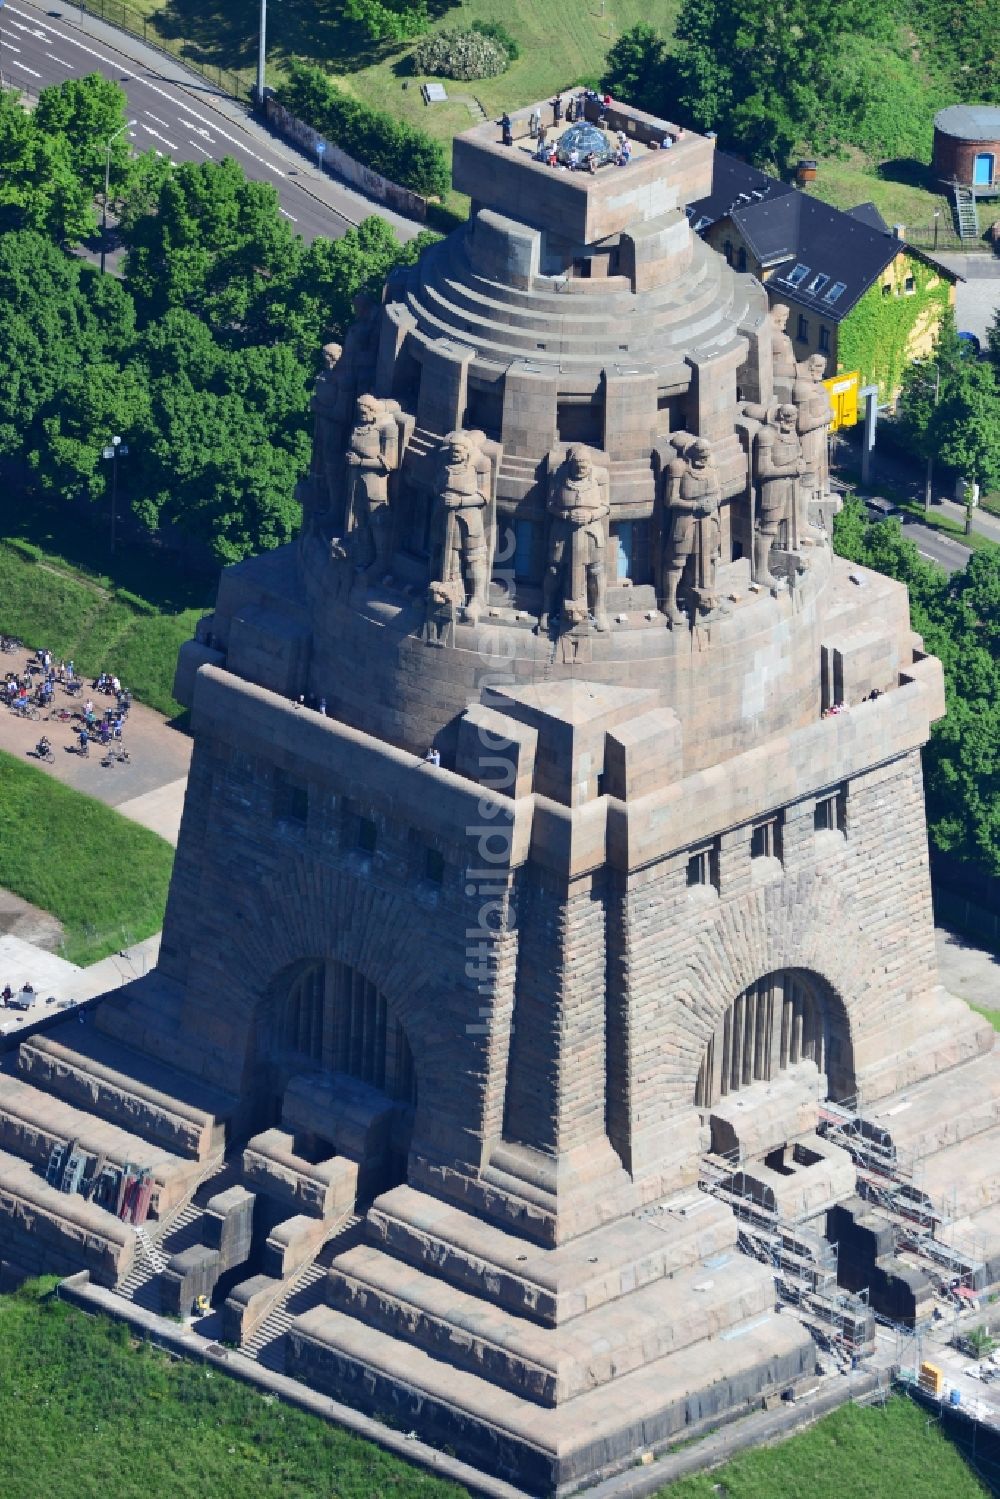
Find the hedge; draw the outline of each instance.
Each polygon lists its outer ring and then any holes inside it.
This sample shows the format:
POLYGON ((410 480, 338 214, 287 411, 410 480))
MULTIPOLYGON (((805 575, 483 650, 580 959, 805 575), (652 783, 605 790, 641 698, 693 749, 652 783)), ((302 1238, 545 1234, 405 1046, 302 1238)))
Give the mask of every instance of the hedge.
POLYGON ((319 68, 295 63, 291 68, 289 79, 280 92, 280 102, 295 116, 325 136, 331 143, 374 171, 426 197, 444 195, 450 184, 447 162, 442 146, 420 130, 403 123, 387 113, 369 108, 339 89, 319 68))

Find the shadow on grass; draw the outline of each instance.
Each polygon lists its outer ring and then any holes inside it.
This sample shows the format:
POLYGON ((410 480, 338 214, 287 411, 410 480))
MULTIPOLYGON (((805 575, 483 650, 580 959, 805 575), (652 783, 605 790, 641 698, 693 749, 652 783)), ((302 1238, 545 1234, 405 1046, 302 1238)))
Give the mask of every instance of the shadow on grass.
MULTIPOLYGON (((350 73, 372 65, 399 49, 397 45, 374 44, 362 26, 345 19, 334 5, 318 6, 308 0, 286 0, 279 6, 271 7, 268 17, 268 51, 271 58, 297 59, 326 66, 331 72, 350 73)), ((184 42, 184 52, 195 61, 234 70, 256 66, 258 39, 258 9, 242 0, 169 0, 164 9, 152 16, 153 27, 167 39, 184 42)))
POLYGON ((98 517, 83 516, 65 502, 53 501, 13 481, 7 473, 0 472, 0 538, 18 538, 98 579, 132 592, 163 613, 174 614, 184 610, 212 607, 219 570, 196 569, 182 564, 153 542, 141 543, 128 539, 119 542, 113 557, 109 555, 107 530, 98 517))
POLYGON ((934 193, 940 193, 941 189, 940 184, 934 179, 930 166, 912 158, 900 158, 885 161, 879 164, 876 170, 879 178, 906 186, 917 188, 934 193))

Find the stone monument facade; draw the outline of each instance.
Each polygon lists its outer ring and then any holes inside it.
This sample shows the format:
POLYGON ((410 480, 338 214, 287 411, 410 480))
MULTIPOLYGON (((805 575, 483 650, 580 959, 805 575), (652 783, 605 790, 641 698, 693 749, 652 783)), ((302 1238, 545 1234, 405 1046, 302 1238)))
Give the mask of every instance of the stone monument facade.
POLYGON ((822 370, 795 367, 778 308, 692 233, 684 207, 710 190, 714 142, 635 111, 586 102, 586 121, 610 140, 607 161, 576 171, 535 159, 527 109, 511 117, 511 145, 487 122, 455 140, 454 183, 473 200, 469 222, 397 275, 326 358, 314 399, 316 434, 299 543, 225 570, 214 614, 180 656, 176 691, 191 707, 195 748, 157 970, 102 1002, 94 1025, 31 1039, 0 1086, 0 1253, 14 1267, 86 1268, 106 1285, 129 1274, 135 1235, 99 1196, 57 1190, 51 1153, 72 1138, 88 1184, 102 1159, 148 1162, 156 1221, 165 1223, 225 1151, 240 1179, 206 1207, 211 1240, 172 1259, 163 1289, 177 1307, 233 1264, 247 1267, 224 1307, 231 1337, 243 1338, 355 1208, 364 1226, 330 1261, 323 1300, 292 1324, 285 1367, 312 1385, 407 1426, 536 1493, 566 1492, 710 1421, 815 1376, 809 1320, 777 1312, 773 1269, 741 1253, 727 1194, 748 1200, 823 1260, 827 1214, 836 1214, 843 1287, 919 1300, 918 1277, 886 1252, 876 1208, 860 1200, 854 1150, 921 1157, 928 1216, 947 1187, 981 1244, 980 1284, 1000 1276, 1000 1090, 989 1025, 940 988, 935 962, 919 751, 944 708, 941 670, 911 631, 904 588, 833 557, 822 370), (627 166, 615 164, 615 131, 632 142, 627 166))

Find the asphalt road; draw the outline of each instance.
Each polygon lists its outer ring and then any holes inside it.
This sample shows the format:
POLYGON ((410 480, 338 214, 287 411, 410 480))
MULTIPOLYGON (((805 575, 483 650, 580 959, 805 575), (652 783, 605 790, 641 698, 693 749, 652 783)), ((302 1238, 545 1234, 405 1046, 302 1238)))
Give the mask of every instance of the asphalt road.
POLYGON ((899 516, 905 537, 913 541, 922 557, 938 564, 950 574, 963 569, 971 553, 969 549, 947 535, 923 524, 904 514, 899 516))
MULTIPOLYGON (((6 0, 0 11, 0 74, 6 82, 33 94, 47 85, 96 71, 121 83, 129 100, 129 117, 137 120, 131 135, 138 150, 151 149, 178 162, 234 157, 250 178, 269 182, 277 188, 282 213, 305 239, 338 237, 380 207, 337 181, 265 131, 245 110, 202 78, 131 37, 68 8, 40 10, 20 0, 6 0)), ((390 213, 384 213, 402 239, 412 237, 421 227, 390 213)))

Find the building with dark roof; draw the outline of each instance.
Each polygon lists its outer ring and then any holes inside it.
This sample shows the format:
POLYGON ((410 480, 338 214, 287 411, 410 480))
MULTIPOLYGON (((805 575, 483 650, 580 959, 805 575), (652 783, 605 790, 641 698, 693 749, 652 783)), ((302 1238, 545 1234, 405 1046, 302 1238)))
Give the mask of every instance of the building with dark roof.
MULTIPOLYGON (((912 320, 885 316, 885 340, 905 334, 905 345, 885 367, 900 373, 906 362, 927 353, 933 343, 946 300, 953 302, 956 274, 905 242, 903 226, 888 226, 873 203, 863 203, 846 213, 727 154, 717 151, 712 191, 687 209, 693 227, 738 270, 754 274, 765 284, 771 304, 786 303, 792 311, 788 329, 800 362, 816 352, 828 357, 830 372, 853 368, 856 343, 850 336, 851 316, 870 292, 887 301, 900 297, 916 297, 912 320), (940 295, 943 283, 951 288, 947 300, 940 295)), ((888 380, 875 360, 860 370, 865 383, 878 378, 888 398, 895 395, 899 374, 888 380)))

